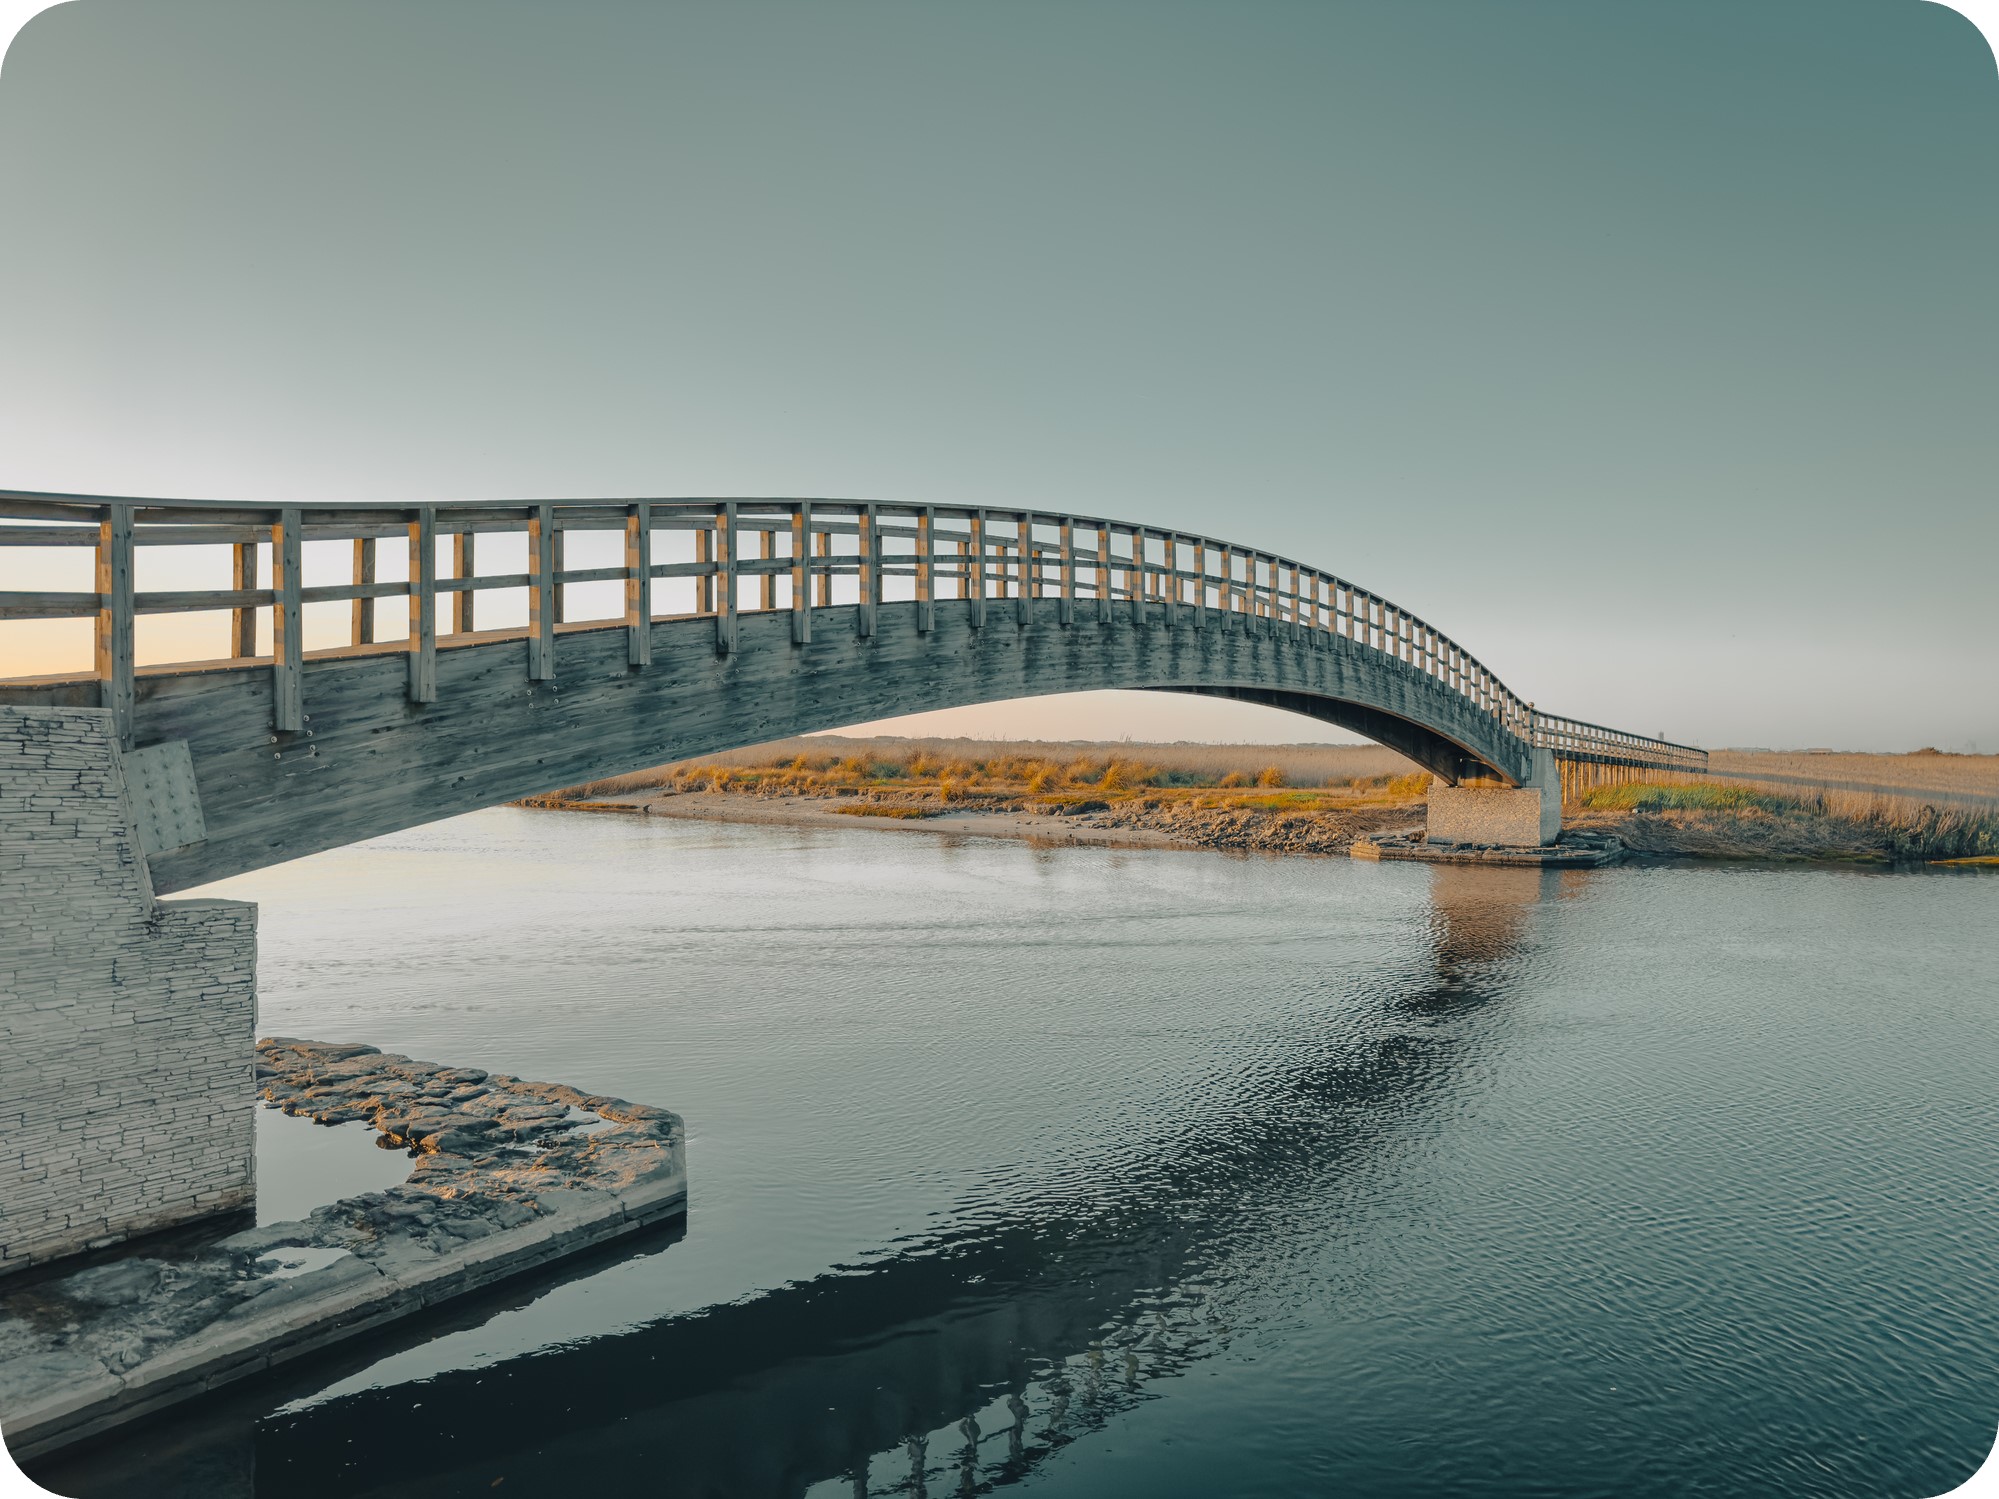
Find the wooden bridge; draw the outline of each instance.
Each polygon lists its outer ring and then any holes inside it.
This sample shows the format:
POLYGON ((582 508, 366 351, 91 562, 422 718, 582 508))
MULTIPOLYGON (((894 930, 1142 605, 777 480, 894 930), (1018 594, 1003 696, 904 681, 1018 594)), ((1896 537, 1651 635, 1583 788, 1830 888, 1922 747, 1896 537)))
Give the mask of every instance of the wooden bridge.
POLYGON ((167 811, 148 851, 156 891, 168 891, 550 788, 763 740, 926 709, 1085 689, 1150 688, 1261 702, 1353 730, 1405 754, 1448 783, 1484 778, 1515 786, 1533 777, 1537 748, 1567 766, 1698 772, 1704 751, 1538 712, 1463 647, 1412 613, 1338 576, 1271 552, 1126 522, 1050 513, 816 499, 592 500, 472 503, 386 508, 265 506, 0 493, 0 548, 88 548, 96 559, 93 590, 0 592, 0 621, 73 617, 94 620, 95 671, 56 678, 17 677, 0 636, 0 704, 108 708, 126 750, 185 743, 199 807, 167 811), (142 617, 214 613, 220 653, 208 660, 137 660, 142 617), (167 548, 210 566, 215 587, 139 587, 167 548), (521 624, 481 627, 505 605, 521 624))

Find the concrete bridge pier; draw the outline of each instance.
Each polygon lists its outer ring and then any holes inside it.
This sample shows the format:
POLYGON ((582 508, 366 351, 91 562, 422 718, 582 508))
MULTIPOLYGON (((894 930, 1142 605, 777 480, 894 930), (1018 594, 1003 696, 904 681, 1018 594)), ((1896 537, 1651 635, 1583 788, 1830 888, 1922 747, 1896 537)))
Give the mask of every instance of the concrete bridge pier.
POLYGON ((1555 843, 1561 831, 1562 787, 1552 750, 1539 747, 1533 749, 1532 774, 1517 788, 1494 784, 1432 785, 1428 799, 1428 843, 1433 844, 1481 844, 1520 847, 1546 846, 1555 843))
POLYGON ((203 837, 186 744, 181 742, 121 752, 111 709, 0 706, 0 1133, 0 1276, 48 1259, 252 1204, 254 1143, 255 906, 239 900, 155 900, 147 856, 203 837))

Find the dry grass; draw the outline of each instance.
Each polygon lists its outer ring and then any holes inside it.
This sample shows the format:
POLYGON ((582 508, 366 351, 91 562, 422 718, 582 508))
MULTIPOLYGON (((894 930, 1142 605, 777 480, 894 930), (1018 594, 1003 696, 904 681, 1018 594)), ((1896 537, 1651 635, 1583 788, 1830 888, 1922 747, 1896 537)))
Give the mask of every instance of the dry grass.
POLYGON ((1783 751, 1717 750, 1710 753, 1710 770, 1729 780, 1786 788, 1804 783, 1830 790, 1876 789, 1878 793, 1922 797, 1926 794, 1999 802, 1999 755, 1950 754, 1930 749, 1898 755, 1783 751))
POLYGON ((1614 831, 1639 850, 1741 858, 1827 858, 1901 862, 1981 859, 1999 853, 1999 808, 1811 788, 1751 786, 1710 781, 1674 784, 1641 783, 1597 788, 1585 795, 1570 825, 1614 831))
POLYGON ((1392 784, 1400 797, 1419 796, 1429 781, 1403 757, 1375 746, 1286 745, 1280 746, 983 741, 963 739, 850 739, 827 736, 787 740, 587 783, 555 794, 565 800, 626 796, 651 790, 729 790, 779 794, 825 794, 831 791, 926 787, 948 802, 977 792, 1049 795, 1085 788, 1108 795, 1184 790, 1288 787, 1377 794, 1392 784))

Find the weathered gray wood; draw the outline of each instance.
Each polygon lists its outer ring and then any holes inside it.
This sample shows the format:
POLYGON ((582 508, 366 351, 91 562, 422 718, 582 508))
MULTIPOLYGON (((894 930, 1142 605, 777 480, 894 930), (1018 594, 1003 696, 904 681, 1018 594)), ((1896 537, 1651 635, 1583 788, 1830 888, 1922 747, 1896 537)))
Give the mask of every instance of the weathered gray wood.
POLYGON ((919 632, 928 633, 935 627, 935 529, 933 508, 925 506, 917 520, 916 601, 916 626, 919 632))
POLYGON ((34 619, 95 616, 102 608, 102 595, 95 590, 87 592, 77 591, 0 591, 0 619, 34 619))
POLYGON ((881 599, 882 569, 881 538, 877 506, 871 503, 864 507, 859 520, 859 551, 860 567, 857 618, 857 631, 861 637, 873 636, 881 599))
POLYGON ((128 508, 108 505, 100 522, 96 555, 96 586, 100 601, 94 632, 96 674, 99 680, 100 706, 110 710, 120 747, 132 747, 135 662, 134 553, 132 513, 128 508))
MULTIPOLYGON (((377 540, 371 536, 352 539, 352 563, 353 585, 357 592, 350 604, 350 641, 357 646, 374 643, 376 636, 376 607, 372 591, 364 593, 358 590, 372 589, 376 582, 377 540)), ((249 649, 238 649, 237 655, 254 655, 254 639, 252 635, 249 649)), ((238 547, 239 554, 247 549, 238 547)))
POLYGON ((555 526, 551 505, 535 506, 528 523, 528 552, 532 583, 529 589, 529 628, 527 638, 527 673, 529 681, 552 681, 555 676, 555 626, 557 622, 555 570, 555 526))
POLYGON ((1034 601, 1038 593, 1032 532, 1033 526, 1033 512, 1024 512, 1016 521, 1020 556, 1018 589, 1016 599, 1016 623, 1023 628, 1031 627, 1034 621, 1034 601))
MULTIPOLYGON (((476 531, 462 530, 453 535, 453 571, 458 581, 471 581, 477 574, 476 531)), ((476 631, 476 590, 467 588, 452 591, 452 633, 467 634, 476 631)))
MULTIPOLYGON (((435 701, 437 690, 436 661, 436 604, 437 598, 435 514, 431 506, 418 506, 408 525, 409 625, 407 647, 407 698, 411 703, 426 704, 435 701)), ((472 596, 467 593, 458 595, 461 600, 472 596)))
POLYGON ((567 622, 567 595, 565 579, 566 567, 566 541, 560 517, 555 517, 552 528, 551 561, 552 614, 553 622, 558 625, 567 622))
POLYGON ((816 574, 814 600, 816 607, 827 608, 833 605, 832 584, 836 569, 832 547, 834 529, 821 523, 814 532, 814 551, 816 574))
POLYGON ((727 502, 718 508, 715 533, 720 573, 716 611, 716 649, 719 655, 735 651, 738 638, 737 617, 738 613, 737 572, 738 545, 737 508, 735 502, 727 502))
POLYGON ((987 538, 986 533, 987 516, 983 508, 973 513, 967 555, 964 588, 969 604, 968 617, 973 628, 982 628, 986 619, 987 538))
POLYGON ((516 643, 494 641, 438 651, 438 700, 415 716, 402 707, 401 664, 391 652, 309 662, 315 754, 270 753, 266 676, 254 669, 139 678, 142 737, 190 739, 210 835, 202 850, 168 855, 156 869, 163 891, 521 795, 772 737, 913 711, 1046 693, 1125 687, 1198 689, 1209 695, 1291 694, 1282 704, 1385 738, 1454 774, 1468 753, 1512 755, 1494 722, 1440 685, 1349 642, 1322 650, 1222 631, 1100 630, 974 631, 960 611, 942 611, 929 635, 916 631, 913 604, 882 604, 873 640, 822 617, 811 644, 793 650, 783 615, 743 615, 739 651, 718 660, 706 618, 654 623, 652 669, 631 673, 621 624, 565 633, 562 693, 522 693, 516 643))
MULTIPOLYGON (((811 527, 811 510, 809 501, 800 501, 792 517, 790 546, 791 552, 792 640, 795 645, 809 644, 811 638, 811 615, 812 603, 810 535, 811 527)), ((766 586, 774 586, 774 578, 766 586)))
POLYGON ((1112 619, 1111 528, 1105 523, 1097 528, 1097 542, 1093 570, 1094 592, 1097 604, 1097 622, 1106 626, 1112 619))
POLYGON ((24 525, 18 526, 0 525, 0 547, 91 547, 97 544, 97 532, 80 526, 58 525, 24 525))
POLYGON ((632 505, 626 519, 625 538, 625 622, 627 634, 627 664, 634 667, 645 667, 651 662, 652 578, 651 547, 651 505, 642 501, 632 505))
MULTIPOLYGON (((230 653, 232 657, 247 658, 256 656, 256 619, 254 606, 238 606, 232 608, 230 634, 230 653)), ((247 593, 257 589, 258 549, 255 543, 232 544, 232 592, 247 593)))
POLYGON ((275 606, 273 611, 272 724, 278 732, 298 732, 303 730, 302 691, 303 644, 302 619, 302 519, 298 507, 280 508, 271 536, 275 606))
POLYGON ((1064 628, 1073 626, 1077 596, 1076 557, 1074 541, 1074 521, 1064 515, 1059 521, 1059 579, 1058 624, 1064 628))

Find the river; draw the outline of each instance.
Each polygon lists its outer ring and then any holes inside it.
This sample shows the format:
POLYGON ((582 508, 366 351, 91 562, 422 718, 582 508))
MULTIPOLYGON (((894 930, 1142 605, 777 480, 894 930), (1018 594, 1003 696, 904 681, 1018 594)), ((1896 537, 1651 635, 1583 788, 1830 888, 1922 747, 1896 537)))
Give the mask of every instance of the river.
MULTIPOLYGON (((1990 874, 1691 866, 1552 873, 1035 846, 883 829, 795 829, 495 809, 210 887, 261 903, 261 1032, 368 1042, 428 1059, 555 1080, 676 1109, 687 1119, 691 1212, 673 1228, 226 1393, 38 1470, 45 1483, 79 1497, 560 1495, 604 1489, 734 1499, 1022 1491, 1045 1496, 1933 1496, 1963 1480, 1992 1446, 1999 1401, 1999 879, 1990 874)), ((260 1178, 297 1207, 356 1186, 311 1127, 286 1119, 261 1131, 260 1178)), ((339 1131, 361 1178, 384 1172, 365 1139, 339 1131)))

